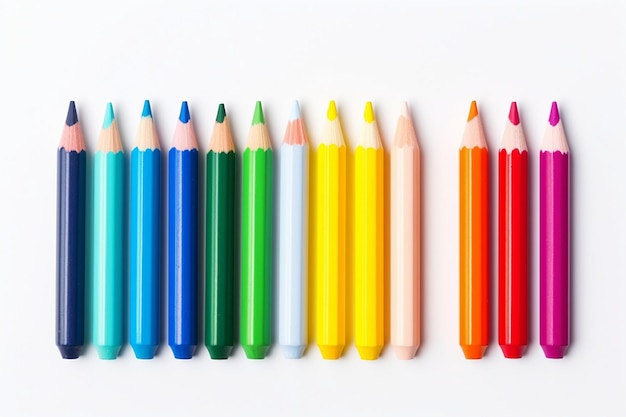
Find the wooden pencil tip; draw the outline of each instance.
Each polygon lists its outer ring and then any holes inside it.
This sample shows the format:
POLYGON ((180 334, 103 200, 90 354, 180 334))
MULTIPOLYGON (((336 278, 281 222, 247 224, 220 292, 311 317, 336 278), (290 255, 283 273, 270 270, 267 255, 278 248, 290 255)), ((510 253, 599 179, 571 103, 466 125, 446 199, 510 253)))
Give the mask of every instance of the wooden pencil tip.
POLYGON ((78 123, 78 118, 76 109, 74 101, 70 101, 66 119, 66 125, 68 126, 72 126, 77 123, 78 123))
POLYGON ((187 101, 183 101, 181 107, 181 109, 179 117, 180 122, 184 123, 188 123, 190 119, 190 112, 189 110, 187 101))
POLYGON ((373 102, 369 101, 366 104, 364 114, 364 118, 367 123, 372 123, 375 121, 375 117, 372 103, 373 102))
POLYGON ((218 111, 216 119, 217 124, 218 123, 223 123, 226 116, 226 114, 225 105, 222 103, 220 103, 218 107, 218 111))
POLYGON ((338 114, 335 101, 331 100, 328 107, 327 114, 327 119, 330 121, 334 121, 338 116, 338 114))
POLYGON ((517 105, 518 104, 514 101, 513 101, 510 106, 509 119, 512 124, 516 126, 519 125, 520 121, 517 105))
POLYGON ((108 128, 113 122, 115 118, 113 107, 111 102, 107 103, 107 104, 103 126, 104 129, 108 128))
POLYGON ((152 117, 151 107, 150 104, 149 100, 145 100, 144 103, 142 114, 142 117, 152 117))
POLYGON ((252 125, 259 124, 265 124, 264 116, 261 101, 257 101, 255 107, 255 111, 253 117, 252 125))
POLYGON ((556 126, 559 122, 560 120, 560 116, 557 103, 555 100, 554 102, 552 102, 551 110, 550 114, 549 121, 552 126, 556 126))
POLYGON ((472 101, 469 113, 467 120, 468 122, 470 121, 478 115, 478 110, 477 106, 476 101, 472 101))

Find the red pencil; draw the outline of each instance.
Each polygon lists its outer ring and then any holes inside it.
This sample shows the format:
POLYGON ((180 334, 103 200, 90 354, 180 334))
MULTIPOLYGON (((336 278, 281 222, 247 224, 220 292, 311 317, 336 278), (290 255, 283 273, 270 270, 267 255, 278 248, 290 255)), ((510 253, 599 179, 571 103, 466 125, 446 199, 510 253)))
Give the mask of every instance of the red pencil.
POLYGON ((528 172, 528 152, 523 130, 520 121, 516 102, 512 102, 499 154, 498 179, 498 342, 506 358, 521 358, 528 343, 528 172))

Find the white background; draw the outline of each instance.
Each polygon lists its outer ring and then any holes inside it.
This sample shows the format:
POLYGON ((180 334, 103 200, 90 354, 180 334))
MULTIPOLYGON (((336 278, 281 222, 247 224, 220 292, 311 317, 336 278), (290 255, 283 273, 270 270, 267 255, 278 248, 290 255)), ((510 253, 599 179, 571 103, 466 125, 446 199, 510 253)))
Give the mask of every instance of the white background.
MULTIPOLYGON (((626 3, 618 1, 468 1, 311 1, 111 1, 105 2, 4 0, 0 5, 0 112, 3 161, 0 165, 0 415, 13 415, 275 415, 562 415, 605 416, 626 414, 626 318, 624 258, 626 246, 625 135, 626 63, 626 3), (385 146, 389 149, 401 100, 409 100, 423 154, 423 343, 414 361, 398 361, 388 346, 377 362, 361 362, 352 344, 339 361, 323 361, 312 343, 301 360, 286 360, 276 347, 265 361, 248 361, 239 346, 229 361, 212 361, 203 345, 191 361, 175 361, 165 344, 153 361, 138 361, 127 345, 118 361, 100 361, 90 346, 78 361, 62 361, 54 343, 56 152, 69 100, 76 100, 88 148, 93 152, 107 101, 114 102, 126 151, 130 150, 145 97, 151 100, 163 147, 169 148, 181 100, 188 100, 201 148, 206 151, 218 103, 226 103, 238 149, 242 150, 256 99, 262 100, 274 147, 280 144, 293 98, 299 99, 312 143, 319 143, 328 99, 337 100, 347 140, 353 147, 360 128, 365 100, 373 100, 385 146), (522 360, 504 360, 493 334, 486 358, 467 362, 458 345, 458 149, 471 99, 477 99, 491 150, 492 173, 510 101, 517 99, 531 154, 531 343, 522 360), (558 100, 572 155, 572 346, 565 360, 546 360, 538 344, 537 155, 552 100, 558 100)), ((492 273, 495 269, 495 215, 492 219, 492 273)))

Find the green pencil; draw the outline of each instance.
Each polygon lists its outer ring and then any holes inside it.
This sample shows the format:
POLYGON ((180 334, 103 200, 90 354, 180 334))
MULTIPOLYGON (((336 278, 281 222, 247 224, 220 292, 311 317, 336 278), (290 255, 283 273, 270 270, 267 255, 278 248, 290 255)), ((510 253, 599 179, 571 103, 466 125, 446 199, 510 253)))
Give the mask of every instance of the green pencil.
POLYGON ((248 138, 247 146, 243 154, 242 200, 241 277, 241 294, 240 335, 241 343, 246 355, 250 359, 263 359, 269 349, 271 333, 271 282, 272 260, 272 206, 273 156, 271 145, 262 110, 261 102, 257 102, 248 138))
POLYGON ((228 359, 234 343, 234 224, 235 166, 235 149, 228 120, 223 103, 220 104, 206 159, 206 287, 205 324, 205 344, 212 359, 228 359))

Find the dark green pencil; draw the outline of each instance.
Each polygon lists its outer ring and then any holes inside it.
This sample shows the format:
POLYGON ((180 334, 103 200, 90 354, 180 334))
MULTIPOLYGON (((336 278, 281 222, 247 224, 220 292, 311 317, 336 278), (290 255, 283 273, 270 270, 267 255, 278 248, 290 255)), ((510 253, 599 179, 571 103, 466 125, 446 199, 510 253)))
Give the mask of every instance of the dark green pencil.
POLYGON ((234 341, 234 224, 235 168, 235 149, 224 105, 220 104, 206 159, 206 287, 205 322, 205 343, 212 359, 227 359, 233 347, 234 341))

